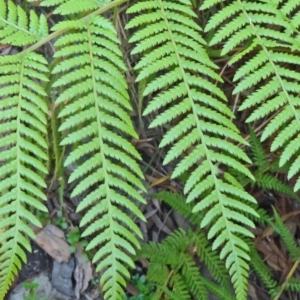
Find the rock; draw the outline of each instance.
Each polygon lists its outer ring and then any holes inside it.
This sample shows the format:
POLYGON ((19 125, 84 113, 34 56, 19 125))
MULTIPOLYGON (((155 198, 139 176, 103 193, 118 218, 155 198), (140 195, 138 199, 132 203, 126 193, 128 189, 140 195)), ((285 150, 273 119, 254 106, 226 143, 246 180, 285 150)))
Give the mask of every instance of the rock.
MULTIPOLYGON (((48 277, 45 273, 40 273, 40 274, 32 279, 31 282, 33 281, 37 283, 38 285, 37 289, 33 292, 36 294, 36 298, 40 300, 46 299, 49 300, 70 300, 75 299, 60 293, 55 289, 52 286, 50 281, 48 277)), ((7 299, 10 300, 23 300, 29 295, 30 291, 24 288, 22 284, 23 283, 20 283, 12 290, 7 299)))
POLYGON ((53 260, 52 278, 51 282, 53 287, 58 291, 62 293, 71 297, 75 297, 75 295, 73 283, 73 273, 75 266, 75 260, 72 256, 68 263, 61 263, 61 264, 53 260))

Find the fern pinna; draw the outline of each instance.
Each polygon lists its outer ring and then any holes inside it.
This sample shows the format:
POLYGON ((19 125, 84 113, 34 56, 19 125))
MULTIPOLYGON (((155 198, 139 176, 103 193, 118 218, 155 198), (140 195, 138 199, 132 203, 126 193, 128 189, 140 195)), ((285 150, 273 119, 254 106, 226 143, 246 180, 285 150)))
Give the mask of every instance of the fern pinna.
POLYGON ((254 227, 253 223, 246 215, 257 215, 249 204, 256 201, 239 187, 227 181, 219 167, 221 165, 232 167, 250 178, 254 178, 243 163, 251 161, 234 142, 245 143, 234 124, 230 120, 233 116, 231 112, 225 105, 226 97, 222 91, 213 81, 223 81, 215 71, 216 66, 209 58, 204 48, 205 42, 201 36, 201 30, 194 20, 196 16, 191 9, 190 1, 186 0, 172 1, 157 0, 152 1, 140 1, 128 9, 127 13, 138 14, 127 24, 127 29, 137 29, 130 41, 137 44, 131 54, 141 54, 141 58, 135 67, 138 72, 137 82, 147 78, 148 82, 144 91, 144 96, 153 95, 152 99, 144 112, 144 116, 154 111, 160 112, 149 127, 166 126, 180 115, 182 120, 177 123, 163 136, 160 147, 172 146, 164 160, 165 165, 183 155, 187 149, 191 150, 177 165, 172 176, 174 178, 189 170, 190 175, 185 185, 184 191, 187 196, 187 202, 195 201, 194 213, 207 209, 207 213, 201 223, 201 227, 209 227, 208 238, 213 240, 213 249, 222 249, 219 256, 226 261, 226 266, 230 273, 238 299, 246 299, 249 250, 242 237, 252 237, 252 233, 244 226, 254 227))
MULTIPOLYGON (((300 63, 299 57, 291 53, 295 50, 299 51, 300 47, 299 35, 299 13, 295 13, 295 9, 300 4, 295 1, 234 1, 229 5, 225 6, 209 20, 205 30, 214 32, 210 45, 212 46, 224 40, 222 55, 234 50, 239 45, 246 42, 244 49, 232 58, 231 64, 241 60, 252 54, 251 58, 245 61, 235 74, 234 79, 237 83, 234 94, 242 93, 246 91, 249 95, 240 107, 240 111, 254 107, 255 109, 246 122, 256 121, 266 117, 270 118, 262 133, 261 140, 263 141, 274 135, 274 140, 271 147, 271 152, 283 148, 280 159, 280 167, 289 162, 293 162, 288 173, 288 179, 299 173, 300 167, 299 143, 300 139, 299 98, 299 73, 295 70, 300 63)), ((205 9, 224 1, 206 0, 201 9, 205 9)), ((293 188, 296 192, 300 187, 300 177, 293 188)))

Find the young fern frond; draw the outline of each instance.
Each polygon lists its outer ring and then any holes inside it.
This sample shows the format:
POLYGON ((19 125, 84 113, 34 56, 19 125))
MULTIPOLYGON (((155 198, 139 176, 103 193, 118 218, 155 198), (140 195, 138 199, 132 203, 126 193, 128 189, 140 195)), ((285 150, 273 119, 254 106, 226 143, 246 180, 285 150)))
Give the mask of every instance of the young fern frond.
POLYGON ((300 249, 297 245, 291 233, 287 227, 284 224, 282 220, 275 209, 274 207, 273 209, 275 220, 275 224, 271 222, 271 225, 279 235, 280 235, 286 246, 287 250, 294 261, 298 260, 300 256, 300 249))
POLYGON ((300 292, 300 282, 298 278, 291 278, 285 287, 286 292, 287 291, 300 292))
MULTIPOLYGON (((300 57, 290 53, 295 49, 299 49, 300 41, 292 36, 298 33, 299 21, 297 25, 287 17, 279 8, 279 1, 242 1, 238 0, 223 8, 210 19, 205 30, 217 30, 209 44, 212 46, 224 40, 222 55, 226 54, 245 41, 250 41, 249 45, 231 60, 235 62, 253 53, 252 57, 235 72, 234 80, 238 84, 232 93, 236 94, 249 90, 249 95, 240 107, 240 110, 255 108, 247 120, 247 123, 271 117, 262 134, 262 142, 273 135, 276 135, 271 147, 271 152, 283 148, 279 163, 280 167, 289 162, 293 162, 288 173, 288 179, 299 173, 300 169, 300 155, 299 151, 300 131, 299 104, 298 96, 300 91, 299 84, 299 74, 293 69, 300 64, 300 57)), ((289 5, 282 8, 285 13, 289 14, 295 2, 289 2, 289 5)), ((205 0, 203 9, 220 1, 205 0)), ((300 177, 293 188, 296 192, 300 187, 300 177)))
POLYGON ((0 0, 0 40, 2 44, 8 44, 16 46, 20 46, 29 45, 38 41, 42 38, 48 35, 48 26, 46 17, 42 14, 39 18, 33 10, 31 10, 29 16, 29 20, 25 11, 19 6, 17 6, 11 1, 0 0))
POLYGON ((47 200, 43 190, 46 186, 44 177, 47 172, 46 166, 47 156, 46 129, 48 109, 44 99, 46 93, 39 83, 48 81, 46 74, 48 71, 46 59, 35 53, 26 53, 12 56, 0 56, 1 87, 0 92, 0 118, 1 122, 0 131, 0 159, 1 163, 0 170, 0 253, 0 299, 4 299, 5 294, 21 267, 22 263, 27 261, 24 250, 31 250, 29 238, 34 238, 35 235, 29 224, 41 227, 41 223, 32 211, 48 212, 46 208, 39 200, 47 200))
POLYGON ((186 0, 175 1, 140 1, 128 9, 128 13, 140 14, 128 23, 127 29, 136 28, 137 32, 132 35, 131 42, 138 42, 132 53, 143 55, 135 67, 139 72, 137 81, 147 78, 148 82, 143 95, 155 95, 143 113, 145 115, 157 110, 160 112, 149 127, 166 125, 173 121, 174 125, 163 137, 159 147, 172 146, 164 160, 165 164, 176 159, 184 154, 186 150, 191 149, 190 153, 178 163, 171 178, 179 177, 182 173, 189 171, 190 175, 185 185, 184 191, 187 196, 187 202, 196 202, 193 212, 208 210, 201 223, 201 227, 210 227, 208 234, 208 239, 214 239, 213 249, 221 249, 220 258, 226 260, 226 266, 231 275, 238 299, 245 299, 247 286, 248 260, 248 247, 241 237, 253 236, 244 225, 254 227, 253 223, 244 213, 256 216, 256 212, 250 207, 249 203, 255 203, 255 199, 245 192, 225 180, 219 168, 220 164, 235 169, 253 179, 248 169, 244 166, 244 162, 250 163, 249 159, 241 149, 233 143, 237 142, 247 144, 240 135, 237 128, 230 120, 233 116, 230 110, 225 106, 226 96, 212 81, 222 81, 219 75, 215 72, 216 66, 209 58, 203 46, 205 43, 200 33, 200 29, 193 19, 197 15, 190 9, 190 2, 186 0), (178 116, 182 117, 178 124, 174 123, 178 116))
POLYGON ((268 161, 266 153, 261 142, 256 135, 253 130, 251 126, 249 126, 250 138, 250 142, 253 161, 253 165, 257 168, 253 172, 256 179, 255 183, 251 183, 254 184, 260 188, 270 190, 281 192, 291 196, 296 199, 300 198, 294 193, 292 188, 273 175, 271 168, 271 166, 268 161))
MULTIPOLYGON (((222 286, 228 283, 228 273, 224 267, 223 263, 219 258, 216 252, 213 251, 208 241, 203 232, 199 232, 196 230, 192 236, 194 237, 190 241, 190 243, 194 243, 195 245, 196 252, 199 257, 205 264, 210 272, 213 276, 222 286)), ((195 214, 192 213, 192 208, 191 204, 185 203, 185 199, 181 194, 164 191, 157 194, 152 194, 151 196, 160 200, 162 200, 168 204, 180 214, 184 217, 187 218, 190 223, 194 225, 198 225, 201 221, 205 215, 195 214)))
POLYGON ((161 192, 156 194, 152 194, 151 197, 154 198, 161 200, 165 202, 173 208, 176 212, 180 214, 184 217, 188 219, 191 224, 195 225, 199 225, 203 217, 203 215, 201 218, 200 214, 193 214, 192 211, 193 208, 191 204, 187 204, 184 197, 178 193, 174 193, 166 191, 161 192))
POLYGON ((174 232, 161 243, 155 243, 151 242, 143 246, 139 254, 150 259, 150 263, 147 276, 148 280, 154 282, 157 286, 157 292, 153 299, 161 299, 161 295, 164 293, 170 297, 170 299, 174 299, 173 291, 178 299, 208 299, 208 292, 215 293, 216 289, 222 290, 222 295, 221 299, 231 299, 228 285, 229 281, 229 277, 224 266, 220 261, 216 253, 211 248, 206 246, 208 243, 206 237, 202 234, 195 233, 191 231, 186 233, 182 230, 178 230, 174 232), (219 287, 215 283, 207 284, 207 282, 200 272, 199 267, 196 262, 199 258, 206 265, 210 265, 208 270, 213 270, 212 274, 214 279, 218 279, 214 276, 218 275, 219 287), (215 266, 211 267, 210 263, 215 266))
POLYGON ((125 279, 129 277, 129 273, 125 267, 135 267, 131 257, 135 252, 135 248, 140 246, 136 236, 142 237, 140 230, 134 222, 132 217, 144 218, 138 207, 132 199, 139 202, 145 202, 137 190, 145 190, 140 179, 143 175, 136 161, 141 158, 133 146, 123 137, 128 135, 137 137, 130 119, 128 112, 131 108, 127 89, 127 85, 122 72, 126 69, 118 46, 119 42, 114 28, 110 22, 103 17, 95 16, 87 20, 74 23, 66 22, 59 25, 68 28, 69 33, 58 40, 55 45, 59 49, 54 55, 62 60, 53 70, 53 74, 63 73, 61 77, 54 83, 53 88, 64 86, 64 92, 59 95, 56 104, 64 103, 64 107, 59 115, 63 120, 60 130, 67 132, 67 136, 62 141, 61 145, 75 145, 79 142, 80 146, 72 150, 65 162, 66 166, 72 163, 77 164, 76 168, 69 178, 69 182, 80 180, 72 194, 72 198, 86 191, 87 194, 78 206, 77 211, 88 209, 81 221, 80 226, 87 226, 82 236, 94 236, 86 250, 97 249, 92 262, 97 264, 96 272, 103 271, 100 282, 106 299, 120 299, 123 292, 122 288, 126 285, 125 279))
POLYGON ((260 173, 260 171, 263 172, 268 166, 268 160, 267 155, 261 142, 260 142, 253 129, 250 125, 249 127, 250 143, 252 156, 253 160, 253 165, 258 168, 257 169, 260 173))
POLYGON ((273 278, 273 277, 270 271, 264 263, 258 254, 255 248, 254 247, 250 247, 250 255, 251 259, 250 261, 251 265, 257 274, 261 279, 268 290, 270 297, 275 297, 277 293, 276 288, 278 284, 277 283, 273 278))

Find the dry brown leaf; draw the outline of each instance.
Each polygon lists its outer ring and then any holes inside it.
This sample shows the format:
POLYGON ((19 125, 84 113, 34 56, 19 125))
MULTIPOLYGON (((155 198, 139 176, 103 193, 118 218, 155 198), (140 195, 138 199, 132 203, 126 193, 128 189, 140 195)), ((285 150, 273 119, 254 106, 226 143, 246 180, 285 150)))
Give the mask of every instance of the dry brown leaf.
POLYGON ((87 288, 88 284, 92 277, 92 270, 91 263, 83 252, 83 247, 80 243, 76 245, 76 250, 74 254, 76 262, 76 266, 74 272, 74 278, 76 282, 75 287, 75 294, 78 300, 80 298, 80 294, 84 292, 87 288))
POLYGON ((54 259, 59 263, 66 263, 69 261, 70 257, 70 250, 69 246, 65 240, 64 239, 64 232, 54 225, 50 224, 49 224, 40 231, 36 236, 35 242, 46 252, 54 259))
POLYGON ((287 263, 286 259, 284 257, 280 251, 276 246, 272 239, 268 238, 268 242, 266 239, 260 240, 256 243, 256 246, 257 250, 263 253, 266 261, 270 267, 276 271, 282 271, 285 267, 287 263))

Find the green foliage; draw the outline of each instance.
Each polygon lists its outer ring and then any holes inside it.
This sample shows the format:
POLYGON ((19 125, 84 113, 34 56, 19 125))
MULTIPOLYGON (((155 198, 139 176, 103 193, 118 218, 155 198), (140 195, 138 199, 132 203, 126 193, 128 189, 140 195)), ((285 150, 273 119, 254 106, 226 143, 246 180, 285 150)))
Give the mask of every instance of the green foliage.
MULTIPOLYGON (((261 210, 254 209, 256 200, 243 189, 255 179, 258 187, 283 192, 296 198, 295 192, 300 188, 298 176, 293 191, 270 171, 283 167, 288 168, 288 179, 298 175, 300 167, 299 71, 299 1, 266 0, 238 1, 205 0, 200 8, 212 15, 202 32, 189 0, 143 0, 128 2, 127 16, 130 20, 127 27, 134 48, 131 54, 139 57, 135 69, 139 86, 138 115, 142 118, 143 103, 150 99, 143 114, 155 116, 149 128, 161 127, 164 133, 159 145, 168 151, 163 164, 175 165, 171 179, 187 177, 184 186, 184 197, 168 193, 158 195, 189 220, 193 228, 200 225, 202 232, 177 230, 160 244, 149 243, 138 253, 151 259, 148 277, 156 282, 158 299, 162 293, 171 299, 207 299, 209 291, 224 299, 231 299, 228 281, 232 281, 237 299, 246 300, 249 267, 253 266, 273 296, 276 285, 272 277, 249 245, 253 235, 250 230, 259 216, 268 223, 271 219, 261 210), (227 98, 221 87, 222 82, 217 65, 210 58, 211 48, 222 43, 221 57, 231 56, 229 63, 239 65, 234 75, 235 88, 232 94, 239 94, 241 101, 240 111, 251 111, 247 121, 259 123, 267 118, 260 141, 272 140, 271 151, 281 152, 279 162, 269 165, 269 158, 254 132, 250 130, 253 164, 241 148, 248 145, 233 122, 234 115, 227 104, 227 98), (198 272, 197 257, 209 268, 215 282, 207 280, 198 272)), ((126 1, 74 0, 41 0, 41 6, 59 15, 49 35, 47 18, 41 12, 39 18, 33 10, 27 13, 22 7, 9 0, 0 0, 0 43, 20 47, 21 53, 0 57, 0 163, 0 298, 2 300, 26 258, 24 249, 30 250, 29 238, 35 238, 31 225, 41 226, 38 216, 47 211, 41 200, 45 200, 44 190, 49 155, 56 162, 54 175, 62 174, 62 163, 73 170, 68 182, 76 184, 71 197, 84 195, 76 210, 83 215, 80 225, 81 237, 89 241, 86 250, 92 253, 97 272, 102 274, 100 283, 105 299, 121 299, 129 274, 128 268, 135 266, 132 258, 140 247, 141 233, 134 219, 145 220, 138 206, 145 202, 140 192, 145 190, 141 181, 143 175, 138 162, 141 158, 129 139, 138 137, 130 118, 131 103, 124 74, 127 70, 120 48, 120 39, 107 13, 126 1), (47 58, 51 63, 50 74, 47 60, 35 51, 54 38, 55 55, 47 58), (47 116, 53 118, 58 115, 54 126, 48 126, 47 116), (54 136, 54 153, 50 153, 52 140, 47 136, 54 136), (55 105, 47 100, 55 98, 55 105), (63 162, 63 153, 68 155, 63 162)), ((282 237, 292 257, 296 259, 299 251, 292 237, 275 212, 275 228, 282 237)))
POLYGON ((0 203, 0 260, 1 264, 0 273, 0 299, 3 299, 16 274, 21 267, 22 262, 26 262, 26 255, 23 249, 32 250, 27 237, 34 238, 34 231, 28 226, 29 222, 40 228, 41 224, 31 210, 48 211, 40 201, 46 199, 43 190, 46 186, 44 177, 47 172, 45 165, 47 160, 46 125, 47 106, 43 96, 47 96, 44 90, 36 81, 47 82, 47 62, 43 57, 33 52, 17 55, 0 57, 1 83, 0 97, 2 97, 0 104, 1 108, 0 117, 1 121, 0 156, 1 165, 0 203))
MULTIPOLYGON (((278 214, 274 208, 273 208, 275 223, 272 218, 264 216, 266 212, 260 212, 261 217, 268 224, 279 234, 283 241, 291 257, 296 264, 299 259, 300 255, 300 249, 291 233, 278 214)), ((281 288, 281 286, 274 280, 274 276, 266 265, 260 257, 253 245, 250 248, 250 256, 251 258, 250 263, 256 273, 261 279, 265 286, 271 298, 275 298, 281 288)), ((299 291, 299 280, 296 278, 290 278, 286 285, 284 289, 288 291, 299 291)))
POLYGON ((276 289, 277 285, 277 282, 273 279, 273 275, 268 268, 264 263, 262 260, 254 247, 250 247, 250 254, 251 258, 250 262, 257 275, 261 278, 268 291, 269 295, 273 298, 275 297, 277 293, 276 289))
POLYGON ((275 220, 275 224, 272 224, 272 226, 281 237, 283 240, 291 257, 294 261, 298 260, 300 256, 300 249, 296 243, 288 228, 285 226, 282 220, 274 208, 273 209, 275 220))
POLYGON ((17 46, 29 45, 30 44, 38 41, 49 34, 48 31, 48 26, 46 17, 42 14, 39 18, 33 10, 30 11, 29 16, 27 14, 20 6, 17 6, 11 1, 0 0, 0 39, 2 44, 9 44, 17 46))
MULTIPOLYGON (((269 163, 268 156, 264 148, 262 143, 254 132, 251 126, 249 126, 251 153, 252 153, 251 157, 253 161, 252 167, 253 171, 252 172, 257 181, 251 183, 252 186, 256 186, 261 189, 270 190, 284 193, 298 200, 299 198, 292 188, 277 178, 277 172, 282 170, 282 168, 277 168, 273 170, 276 163, 276 159, 272 164, 269 163)), ((240 182, 242 182, 244 186, 249 183, 249 180, 243 176, 243 178, 240 178, 240 182)))
POLYGON ((126 29, 137 28, 130 41, 138 43, 131 54, 141 54, 141 58, 135 67, 139 73, 137 81, 148 78, 148 83, 143 93, 144 97, 153 93, 154 96, 144 112, 145 115, 157 110, 160 112, 149 127, 155 127, 165 125, 175 120, 178 116, 182 116, 182 120, 176 124, 163 136, 160 147, 172 145, 164 160, 165 165, 184 154, 186 150, 193 149, 176 166, 171 178, 175 178, 190 170, 191 174, 185 185, 184 191, 187 196, 187 203, 196 201, 193 209, 193 213, 208 210, 201 223, 201 227, 209 227, 208 239, 214 239, 213 249, 223 248, 220 254, 221 259, 226 259, 226 266, 230 273, 238 298, 243 300, 246 294, 248 266, 248 247, 241 237, 252 237, 252 233, 242 225, 255 226, 245 213, 256 216, 256 212, 248 204, 256 202, 249 194, 225 180, 217 165, 222 164, 232 168, 253 179, 252 175, 242 162, 250 163, 249 158, 232 142, 227 141, 228 137, 235 142, 246 144, 235 126, 231 121, 232 113, 224 104, 226 97, 220 88, 210 81, 223 81, 215 71, 216 66, 210 59, 204 47, 205 43, 200 34, 201 30, 194 20, 196 15, 190 8, 189 1, 182 0, 175 2, 141 1, 129 8, 127 13, 136 13, 140 14, 129 22, 126 29), (203 198, 199 203, 198 198, 203 198), (194 169, 196 162, 198 166, 194 169))
POLYGON ((65 162, 65 166, 76 163, 77 167, 70 177, 68 182, 80 181, 73 191, 71 196, 75 197, 86 191, 87 194, 77 208, 78 213, 90 207, 81 221, 80 226, 88 226, 82 234, 83 238, 93 234, 94 238, 87 246, 86 251, 97 248, 92 262, 97 263, 97 271, 104 271, 100 281, 106 299, 110 298, 119 299, 129 274, 124 265, 135 267, 129 255, 134 255, 139 243, 135 236, 142 237, 139 228, 125 212, 144 219, 138 208, 129 197, 143 203, 143 199, 136 189, 144 189, 140 179, 143 175, 136 161, 141 158, 134 148, 123 136, 127 134, 137 138, 128 113, 131 108, 127 91, 127 85, 122 73, 126 69, 118 45, 118 41, 115 30, 109 21, 99 16, 80 21, 60 23, 60 28, 70 31, 67 35, 59 39, 55 44, 58 49, 54 57, 63 59, 54 67, 52 74, 63 74, 53 85, 54 89, 61 86, 66 87, 56 100, 56 104, 67 103, 58 116, 63 119, 59 130, 67 132, 67 136, 62 140, 61 145, 74 145, 79 142, 80 146, 72 150, 65 162), (120 161, 124 167, 118 166, 120 161), (80 41, 79 45, 73 44, 80 41), (84 163, 81 157, 85 157, 84 163))
POLYGON ((300 283, 298 278, 291 278, 287 284, 285 288, 285 290, 291 291, 298 292, 300 291, 300 283))
POLYGON ((153 283, 148 282, 145 275, 141 275, 137 274, 133 276, 132 277, 130 281, 139 291, 139 294, 131 297, 123 296, 122 300, 151 300, 154 292, 155 287, 153 283))
POLYGON ((36 294, 36 290, 37 290, 39 286, 39 282, 38 281, 35 281, 31 282, 26 282, 22 283, 23 287, 30 292, 29 293, 24 299, 25 300, 48 300, 45 298, 38 298, 36 294))
MULTIPOLYGON (((213 293, 223 299, 231 299, 231 294, 229 286, 230 278, 224 264, 219 258, 217 252, 213 250, 205 235, 198 230, 190 230, 186 233, 183 229, 178 229, 160 243, 149 242, 148 244, 143 245, 141 250, 139 251, 138 256, 149 258, 150 264, 148 270, 147 279, 156 284, 156 292, 153 299, 164 299, 162 295, 166 295, 170 299, 208 299, 209 293, 213 293), (205 275, 201 273, 197 262, 203 264, 203 269, 207 269, 214 282, 204 277, 205 275)), ((199 224, 203 216, 197 216, 198 220, 195 220, 195 214, 193 214, 190 204, 185 203, 184 197, 178 194, 166 192, 151 195, 156 199, 162 200, 167 203, 179 213, 186 218, 193 224, 199 224)))
MULTIPOLYGON (((271 117, 264 129, 261 138, 262 142, 274 134, 275 138, 271 147, 271 152, 282 148, 279 165, 283 166, 286 162, 293 162, 288 173, 288 179, 299 173, 300 166, 299 145, 300 133, 299 102, 298 98, 299 90, 299 74, 294 70, 300 63, 300 58, 291 52, 299 48, 299 39, 293 37, 298 34, 299 22, 290 16, 294 7, 300 4, 295 1, 288 1, 282 8, 280 1, 258 1, 254 2, 244 1, 242 5, 241 1, 235 1, 230 5, 226 5, 210 19, 205 28, 206 32, 213 30, 215 32, 209 46, 211 46, 224 41, 221 55, 226 54, 245 41, 252 41, 232 59, 230 63, 235 63, 253 54, 235 73, 234 80, 237 84, 232 94, 243 93, 247 91, 248 96, 238 110, 245 110, 253 107, 255 109, 246 121, 251 122, 271 117)), ((205 0, 202 9, 204 9, 223 1, 205 0)), ((296 192, 300 187, 300 177, 293 188, 296 192)))

